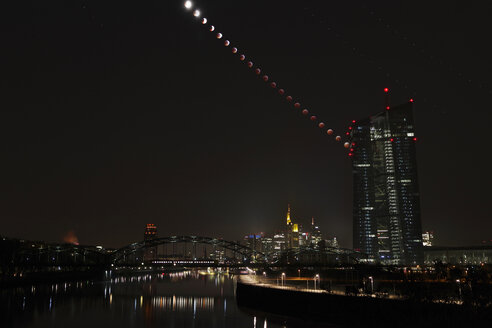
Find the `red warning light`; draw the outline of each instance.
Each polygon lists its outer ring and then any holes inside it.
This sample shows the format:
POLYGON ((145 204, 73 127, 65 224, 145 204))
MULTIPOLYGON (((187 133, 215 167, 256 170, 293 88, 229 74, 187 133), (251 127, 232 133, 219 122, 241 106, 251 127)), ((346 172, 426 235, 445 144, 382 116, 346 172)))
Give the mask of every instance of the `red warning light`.
POLYGON ((392 138, 389 140, 392 142, 395 140, 392 138))
POLYGON ((388 88, 384 88, 384 92, 387 93, 389 92, 389 89, 388 88))
POLYGON ((350 125, 348 129, 351 130, 352 130, 352 127, 350 125))
POLYGON ((354 120, 352 120, 352 123, 356 123, 356 121, 354 120))
POLYGON ((386 106, 386 110, 390 110, 390 106, 386 106))
POLYGON ((417 137, 414 137, 413 140, 416 141, 417 141, 417 137))
POLYGON ((410 101, 409 102, 413 103, 414 101, 414 99, 412 98, 408 100, 410 101))
POLYGON ((351 153, 347 154, 350 156, 353 156, 353 154, 351 153))
POLYGON ((352 152, 355 150, 352 148, 349 150, 352 152))
POLYGON ((351 133, 347 132, 346 131, 346 135, 349 135, 351 133))
POLYGON ((355 142, 354 143, 353 141, 352 146, 355 146, 355 142))

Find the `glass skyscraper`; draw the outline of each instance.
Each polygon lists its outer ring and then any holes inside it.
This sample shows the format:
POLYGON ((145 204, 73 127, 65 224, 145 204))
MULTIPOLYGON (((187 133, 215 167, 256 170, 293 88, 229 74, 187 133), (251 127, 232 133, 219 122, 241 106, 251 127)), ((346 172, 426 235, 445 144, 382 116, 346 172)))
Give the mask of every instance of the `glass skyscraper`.
POLYGON ((423 263, 423 257, 422 234, 420 212, 420 201, 416 157, 416 138, 414 133, 413 110, 413 100, 408 103, 391 108, 387 106, 385 111, 359 121, 353 121, 350 130, 350 151, 353 167, 353 231, 354 248, 369 255, 369 261, 375 263, 401 265, 414 265, 423 263))

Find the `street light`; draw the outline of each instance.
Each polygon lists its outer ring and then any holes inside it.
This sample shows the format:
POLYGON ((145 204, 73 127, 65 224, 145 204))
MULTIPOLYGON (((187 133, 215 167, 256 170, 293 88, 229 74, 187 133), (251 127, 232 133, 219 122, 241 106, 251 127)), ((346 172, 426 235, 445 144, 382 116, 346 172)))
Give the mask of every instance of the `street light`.
POLYGON ((300 279, 300 271, 302 270, 298 269, 298 276, 300 279))
POLYGON ((284 283, 285 279, 285 273, 283 273, 282 272, 281 277, 282 286, 284 286, 285 282, 284 283))
POLYGON ((314 288, 316 291, 316 282, 318 279, 318 285, 320 281, 319 280, 319 274, 316 274, 314 278, 314 288))
POLYGON ((370 276, 368 278, 371 282, 371 294, 373 294, 374 287, 374 283, 373 278, 374 277, 370 276))

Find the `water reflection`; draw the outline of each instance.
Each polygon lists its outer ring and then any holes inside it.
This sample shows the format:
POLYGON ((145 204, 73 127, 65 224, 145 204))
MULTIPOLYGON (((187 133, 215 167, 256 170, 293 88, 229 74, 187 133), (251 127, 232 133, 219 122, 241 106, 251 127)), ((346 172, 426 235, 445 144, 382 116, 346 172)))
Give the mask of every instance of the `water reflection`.
POLYGON ((0 290, 0 327, 110 327, 114 326, 127 327, 251 327, 252 322, 254 327, 287 327, 265 319, 265 315, 254 315, 244 312, 237 307, 234 295, 234 281, 232 277, 222 274, 201 274, 196 270, 170 273, 146 274, 135 276, 108 277, 108 281, 100 282, 84 281, 22 287, 0 290))
MULTIPOLYGON (((173 295, 172 297, 153 297, 151 300, 153 307, 180 312, 184 312, 192 310, 195 315, 197 310, 202 311, 214 311, 215 299, 212 297, 187 297, 177 296, 173 295)), ((224 299, 224 304, 226 302, 224 299)))

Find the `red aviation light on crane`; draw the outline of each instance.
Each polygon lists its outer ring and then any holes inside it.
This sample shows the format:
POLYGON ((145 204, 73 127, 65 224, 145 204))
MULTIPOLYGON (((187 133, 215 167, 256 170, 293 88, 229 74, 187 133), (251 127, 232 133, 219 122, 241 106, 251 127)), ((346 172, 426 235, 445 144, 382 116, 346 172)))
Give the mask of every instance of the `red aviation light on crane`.
POLYGON ((384 92, 387 93, 389 92, 389 88, 384 88, 384 92))

